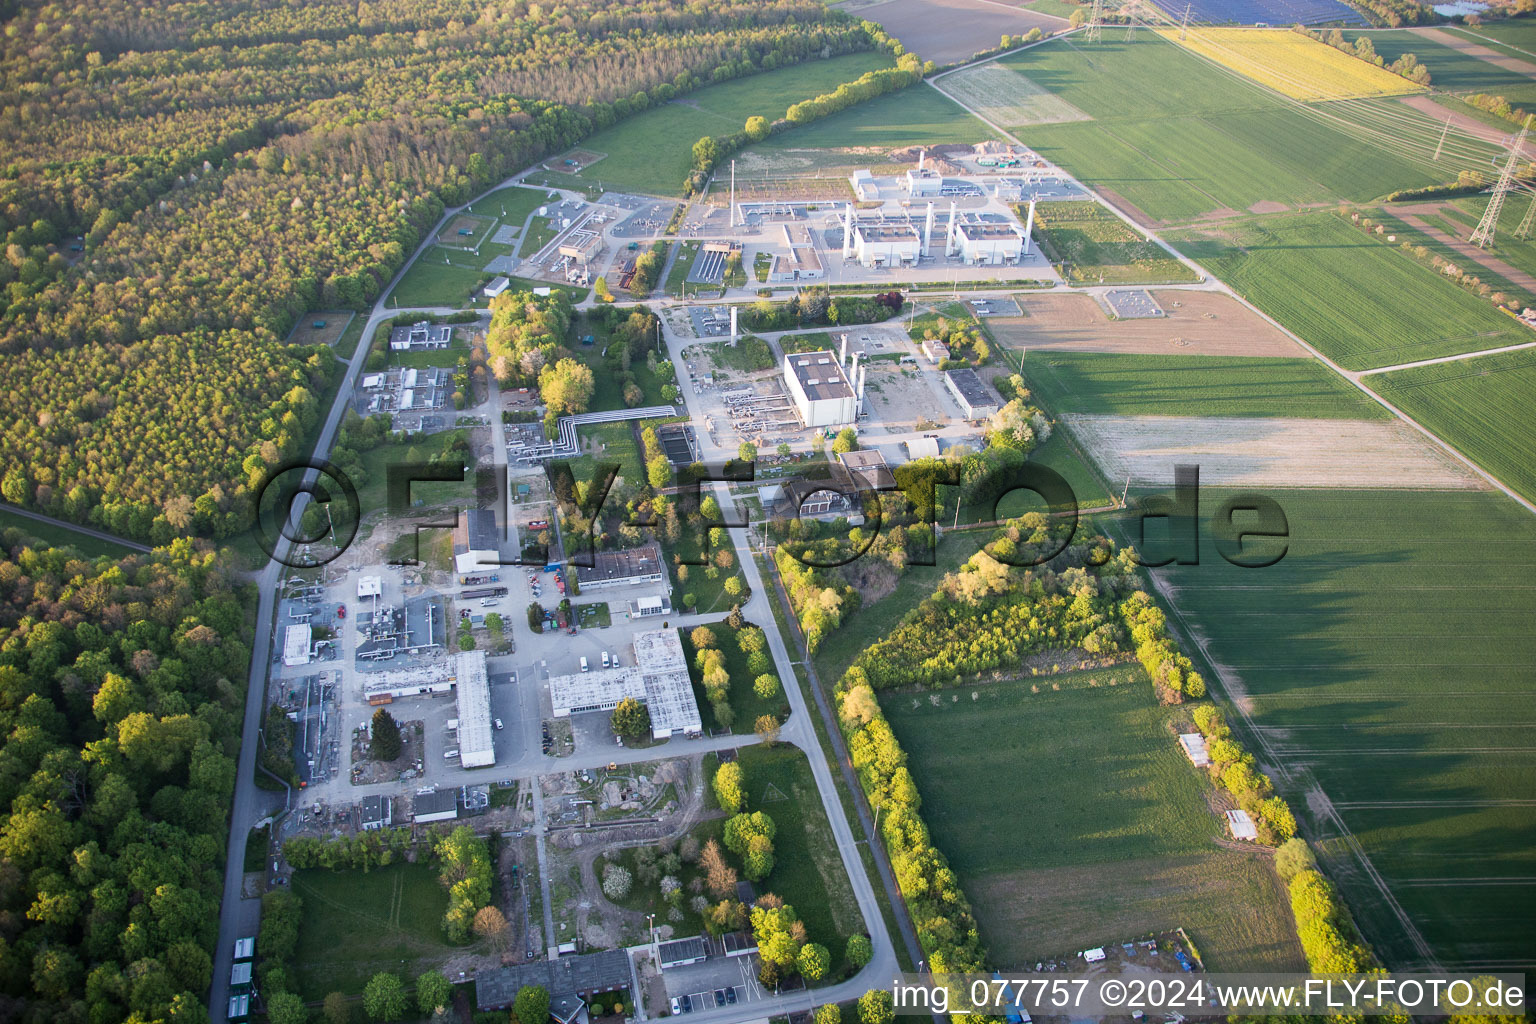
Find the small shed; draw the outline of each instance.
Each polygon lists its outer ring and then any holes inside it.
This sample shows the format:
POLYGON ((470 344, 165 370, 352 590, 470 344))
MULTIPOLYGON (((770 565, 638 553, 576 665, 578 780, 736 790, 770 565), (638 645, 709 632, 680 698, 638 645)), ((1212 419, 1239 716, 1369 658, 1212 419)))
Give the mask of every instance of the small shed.
POLYGON ((1210 763, 1207 739, 1199 733, 1181 733, 1178 738, 1181 746, 1188 759, 1197 767, 1207 767, 1210 763))
POLYGON ((1107 956, 1105 951, 1101 946, 1096 948, 1085 950, 1082 955, 1087 963, 1096 963, 1103 962, 1107 956))
POLYGON ((1239 809, 1234 809, 1226 811, 1226 817, 1230 833, 1234 839, 1254 842, 1257 838, 1257 830, 1251 818, 1246 811, 1239 809))

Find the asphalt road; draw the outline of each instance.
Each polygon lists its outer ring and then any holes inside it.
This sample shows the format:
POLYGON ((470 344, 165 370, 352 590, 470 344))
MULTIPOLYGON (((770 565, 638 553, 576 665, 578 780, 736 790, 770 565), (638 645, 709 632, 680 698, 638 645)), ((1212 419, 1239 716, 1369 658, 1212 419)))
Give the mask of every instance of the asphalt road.
POLYGON ((125 539, 97 529, 58 519, 0 501, 0 509, 17 516, 69 530, 77 533, 143 553, 150 553, 150 547, 138 542, 125 539))

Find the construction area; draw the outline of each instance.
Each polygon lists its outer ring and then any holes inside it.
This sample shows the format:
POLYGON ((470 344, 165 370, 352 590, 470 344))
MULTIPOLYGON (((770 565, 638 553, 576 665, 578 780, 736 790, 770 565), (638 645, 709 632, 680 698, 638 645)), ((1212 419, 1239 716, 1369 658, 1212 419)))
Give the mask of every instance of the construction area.
POLYGON ((1025 293, 1015 296, 1023 316, 988 316, 987 328, 999 342, 1011 348, 1142 354, 1301 357, 1306 352, 1276 326, 1229 295, 1193 289, 1134 290, 1147 298, 1134 300, 1125 294, 1130 289, 1109 289, 1103 298, 1083 293, 1025 293))

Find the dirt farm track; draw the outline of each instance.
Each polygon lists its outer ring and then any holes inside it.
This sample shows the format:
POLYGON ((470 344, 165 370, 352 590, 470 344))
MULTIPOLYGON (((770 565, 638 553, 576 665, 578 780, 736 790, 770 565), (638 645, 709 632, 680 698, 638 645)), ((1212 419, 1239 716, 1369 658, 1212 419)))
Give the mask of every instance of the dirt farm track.
POLYGON ((997 46, 1001 33, 1024 34, 1034 27, 1054 31, 1067 27, 1066 19, 1024 10, 1009 11, 1004 4, 979 0, 888 0, 873 4, 852 0, 836 6, 860 18, 879 23, 907 47, 927 59, 942 65, 964 60, 981 50, 997 46))
POLYGON ((1230 297, 1213 292, 1166 290, 1151 292, 1167 315, 1162 318, 1111 320, 1097 300, 1086 294, 1040 294, 1019 296, 1024 318, 989 318, 988 327, 1008 347, 1130 354, 1302 357, 1307 354, 1286 335, 1230 297))
POLYGON ((1319 487, 1448 490, 1482 489, 1485 482, 1402 422, 1320 420, 1316 419, 1067 415, 1062 418, 1112 480, 1129 478, 1133 484, 1164 485, 1173 478, 1176 464, 1198 465, 1202 485, 1226 486, 1319 487))

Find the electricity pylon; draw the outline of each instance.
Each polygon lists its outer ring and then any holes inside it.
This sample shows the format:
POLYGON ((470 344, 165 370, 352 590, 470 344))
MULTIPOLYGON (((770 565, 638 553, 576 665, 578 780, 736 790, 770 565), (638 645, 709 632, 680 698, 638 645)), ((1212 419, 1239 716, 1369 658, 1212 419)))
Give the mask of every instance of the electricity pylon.
POLYGON ((1468 240, 1481 248, 1486 248, 1493 243, 1499 216, 1508 194, 1515 189, 1515 171, 1529 131, 1531 120, 1529 115, 1516 139, 1481 221, 1468 240))
POLYGON ((1179 41, 1185 41, 1187 34, 1187 30, 1190 18, 1191 10, 1191 5, 1186 4, 1181 23, 1179 35, 1179 41))
POLYGON ((1520 224, 1515 231, 1515 237, 1523 240, 1529 239, 1533 225, 1536 220, 1536 195, 1534 195, 1520 224))
POLYGON ((1104 14, 1104 5, 1103 0, 1094 0, 1089 20, 1087 24, 1084 36, 1086 42, 1097 43, 1101 40, 1101 33, 1104 14))

